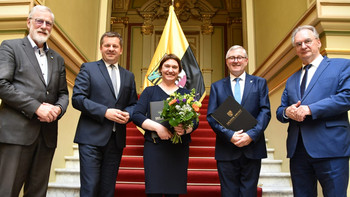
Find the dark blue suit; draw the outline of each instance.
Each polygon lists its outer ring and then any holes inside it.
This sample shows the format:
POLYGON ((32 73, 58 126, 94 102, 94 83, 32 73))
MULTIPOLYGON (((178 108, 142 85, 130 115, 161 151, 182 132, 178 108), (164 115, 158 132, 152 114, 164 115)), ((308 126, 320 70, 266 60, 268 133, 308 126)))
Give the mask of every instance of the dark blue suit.
POLYGON ((207 120, 214 131, 217 135, 216 140, 215 158, 218 163, 218 168, 220 179, 222 196, 239 196, 239 191, 242 196, 256 196, 256 189, 260 171, 261 163, 261 159, 267 157, 266 146, 264 132, 271 118, 270 109, 270 104, 268 96, 268 87, 265 79, 247 74, 244 86, 244 91, 241 105, 255 117, 258 122, 255 127, 245 132, 254 140, 249 145, 240 148, 236 146, 230 141, 235 131, 230 130, 223 127, 211 117, 211 114, 225 101, 228 96, 233 96, 231 88, 230 77, 225 78, 212 84, 210 94, 207 116, 207 120), (244 168, 240 170, 226 169, 219 169, 220 162, 224 163, 227 162, 238 162, 243 160, 246 162, 246 165, 240 167, 244 168), (235 178, 229 176, 228 171, 236 171, 235 178), (252 187, 245 190, 238 184, 243 184, 252 187), (242 180, 243 177, 250 177, 245 181, 242 180), (229 179, 241 179, 240 181, 229 179))
POLYGON ((74 108, 78 109, 81 113, 75 137, 74 142, 79 144, 81 173, 81 191, 80 196, 109 196, 114 194, 115 183, 123 149, 125 147, 126 135, 126 125, 116 123, 116 132, 112 132, 114 123, 105 117, 105 113, 108 108, 114 108, 129 112, 130 116, 133 114, 133 109, 137 101, 137 95, 135 86, 134 75, 130 72, 119 66, 120 78, 120 86, 118 98, 115 97, 113 86, 108 71, 104 62, 101 59, 100 61, 87 63, 82 64, 81 69, 76 79, 73 91, 72 103, 74 108), (83 157, 83 155, 88 155, 88 158, 83 157), (92 160, 88 159, 95 158, 92 160))
POLYGON ((350 108, 350 61, 343 59, 329 59, 325 57, 317 69, 310 82, 302 99, 300 93, 300 86, 301 70, 292 75, 288 80, 281 99, 281 104, 277 110, 277 119, 283 123, 289 122, 287 144, 287 157, 291 159, 291 171, 293 182, 294 193, 297 197, 300 193, 304 193, 299 196, 308 196, 302 189, 315 192, 316 188, 316 178, 320 181, 325 196, 346 196, 346 190, 348 182, 348 158, 350 154, 350 131, 348 117, 348 111, 350 108), (310 108, 312 115, 306 117, 303 122, 299 122, 283 117, 284 110, 289 106, 298 102, 300 100, 302 105, 306 105, 310 108), (303 162, 308 161, 312 168, 313 173, 308 174, 299 168, 292 167, 294 162, 297 158, 301 158, 296 161, 298 166, 302 166, 303 162), (343 176, 337 182, 326 182, 333 179, 339 175, 343 176), (338 170, 332 168, 323 170, 330 165, 338 165, 338 170), (321 175, 318 171, 328 171, 332 172, 331 174, 321 175), (331 185, 336 185, 332 190, 327 187, 331 185), (300 183, 300 187, 295 187, 294 183, 300 183))

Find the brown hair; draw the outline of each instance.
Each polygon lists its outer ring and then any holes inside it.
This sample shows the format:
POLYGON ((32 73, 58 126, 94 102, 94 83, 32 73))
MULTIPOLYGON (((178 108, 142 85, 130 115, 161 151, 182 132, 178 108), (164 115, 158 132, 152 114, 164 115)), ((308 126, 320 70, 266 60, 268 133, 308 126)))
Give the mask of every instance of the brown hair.
POLYGON ((164 63, 165 62, 170 59, 172 59, 176 61, 178 63, 179 67, 179 73, 181 73, 182 69, 181 60, 174 54, 165 54, 160 63, 158 69, 158 70, 160 74, 160 70, 161 70, 164 63))
POLYGON ((121 49, 123 46, 123 40, 121 36, 118 32, 108 32, 104 33, 101 37, 100 42, 100 48, 103 44, 103 41, 104 37, 115 37, 119 38, 119 42, 121 49))

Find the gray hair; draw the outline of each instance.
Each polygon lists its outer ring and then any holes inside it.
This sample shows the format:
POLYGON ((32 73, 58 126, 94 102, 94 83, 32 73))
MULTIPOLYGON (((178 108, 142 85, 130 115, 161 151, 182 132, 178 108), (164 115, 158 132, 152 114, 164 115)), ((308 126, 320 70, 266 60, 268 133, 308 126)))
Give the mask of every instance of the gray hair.
POLYGON ((51 15, 52 19, 52 23, 54 23, 54 15, 50 8, 46 6, 41 5, 37 5, 33 7, 29 13, 28 18, 28 19, 32 19, 33 16, 35 12, 40 11, 48 11, 51 15))
POLYGON ((319 35, 316 29, 314 29, 316 28, 310 25, 302 25, 304 26, 300 26, 295 29, 292 33, 292 38, 291 36, 293 48, 295 45, 295 36, 299 31, 306 30, 310 30, 313 34, 316 39, 319 39, 319 35))
POLYGON ((234 50, 241 49, 242 49, 245 56, 245 58, 249 58, 248 57, 246 50, 241 46, 239 45, 235 45, 233 46, 227 51, 226 55, 226 59, 227 59, 230 52, 234 50))

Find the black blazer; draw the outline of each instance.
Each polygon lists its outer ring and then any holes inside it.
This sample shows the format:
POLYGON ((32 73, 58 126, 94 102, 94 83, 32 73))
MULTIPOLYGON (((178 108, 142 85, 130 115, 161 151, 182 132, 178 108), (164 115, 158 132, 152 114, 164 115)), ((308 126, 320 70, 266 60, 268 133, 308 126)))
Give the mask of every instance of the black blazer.
POLYGON ((6 40, 1 44, 0 51, 0 98, 2 101, 0 108, 0 142, 21 145, 30 145, 38 138, 41 129, 43 130, 42 134, 48 147, 56 147, 57 143, 57 120, 51 123, 44 123, 39 121, 35 113, 39 106, 44 102, 60 106, 62 110, 59 119, 65 112, 69 103, 64 60, 60 55, 51 49, 47 51, 48 72, 48 85, 46 85, 38 62, 33 49, 27 37, 22 39, 6 40))
MULTIPOLYGON (((112 133, 113 126, 114 122, 105 118, 106 109, 113 108, 128 111, 130 115, 130 119, 137 101, 136 84, 135 86, 134 74, 119 66, 120 76, 120 88, 118 98, 115 98, 113 86, 105 64, 101 59, 100 61, 86 63, 82 64, 81 69, 75 81, 75 84, 73 90, 72 103, 74 108, 78 109, 81 113, 74 141, 75 143, 86 144, 97 146, 102 146, 106 145, 112 133)), ((126 125, 116 123, 117 132, 116 130, 117 147, 124 148, 126 139, 126 125)))

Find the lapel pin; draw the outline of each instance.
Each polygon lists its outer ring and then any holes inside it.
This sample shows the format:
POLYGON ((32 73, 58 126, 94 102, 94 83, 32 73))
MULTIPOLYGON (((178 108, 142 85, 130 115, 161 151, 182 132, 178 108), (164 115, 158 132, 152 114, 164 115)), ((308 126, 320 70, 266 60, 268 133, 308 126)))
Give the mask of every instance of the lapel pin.
POLYGON ((250 83, 253 83, 253 80, 250 80, 250 83))
POLYGON ((53 56, 50 56, 51 59, 53 59, 53 56))

